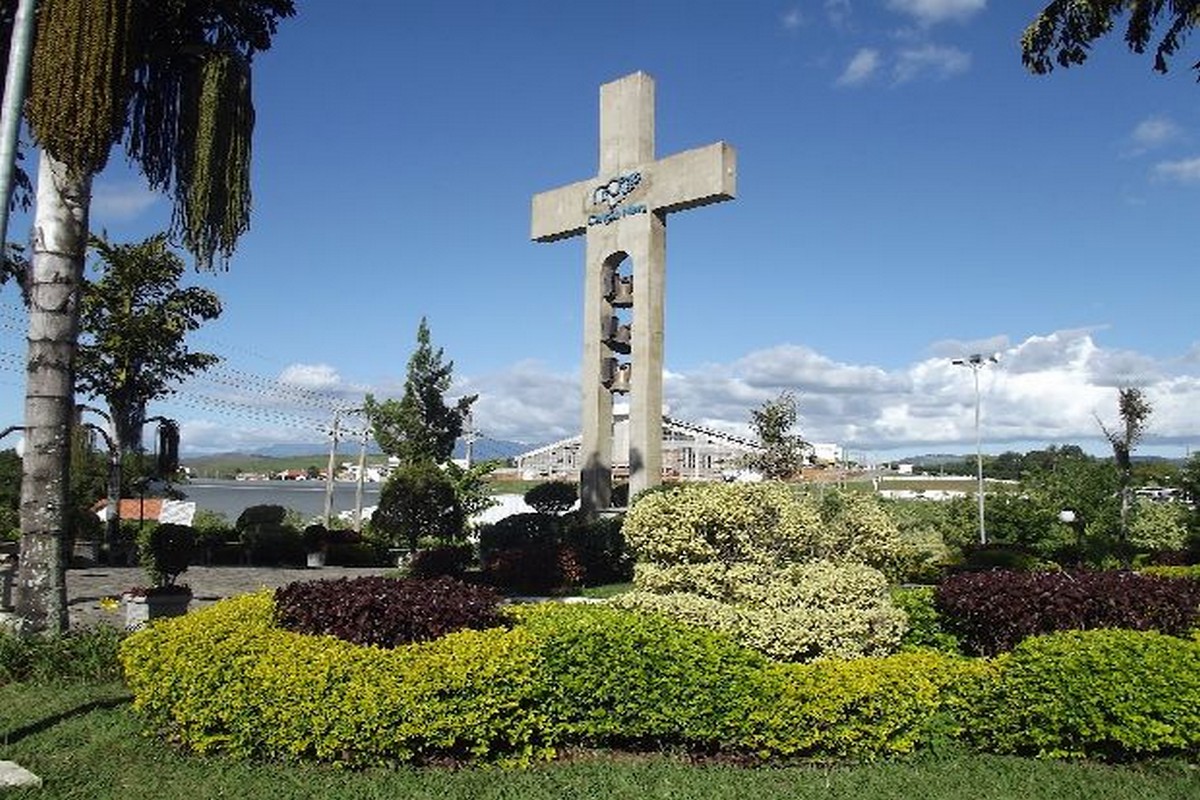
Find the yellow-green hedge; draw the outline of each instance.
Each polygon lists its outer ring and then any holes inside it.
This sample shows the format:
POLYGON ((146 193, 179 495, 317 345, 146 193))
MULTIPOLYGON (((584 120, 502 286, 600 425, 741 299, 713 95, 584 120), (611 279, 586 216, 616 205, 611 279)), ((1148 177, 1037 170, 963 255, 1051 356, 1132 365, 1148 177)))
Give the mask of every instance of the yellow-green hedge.
POLYGON ((1086 631, 1038 637, 998 660, 970 659, 934 652, 796 664, 773 662, 728 636, 665 617, 602 606, 537 605, 518 610, 513 628, 458 632, 435 641, 388 650, 354 645, 333 638, 292 634, 274 626, 269 592, 235 598, 133 634, 122 643, 121 658, 136 707, 153 729, 196 751, 281 760, 313 759, 350 765, 424 763, 446 759, 526 764, 571 745, 666 747, 784 758, 874 758, 906 753, 935 741, 957 737, 989 750, 1123 758, 1200 752, 1200 642, 1134 631, 1086 631))
POLYGON ((436 641, 388 650, 354 645, 332 637, 295 634, 273 627, 271 594, 262 593, 229 600, 134 634, 122 646, 121 657, 136 706, 154 726, 201 753, 216 750, 271 759, 316 759, 354 765, 425 760, 436 756, 526 762, 548 750, 538 736, 549 729, 537 711, 535 669, 539 655, 528 631, 495 629, 454 633, 436 641))

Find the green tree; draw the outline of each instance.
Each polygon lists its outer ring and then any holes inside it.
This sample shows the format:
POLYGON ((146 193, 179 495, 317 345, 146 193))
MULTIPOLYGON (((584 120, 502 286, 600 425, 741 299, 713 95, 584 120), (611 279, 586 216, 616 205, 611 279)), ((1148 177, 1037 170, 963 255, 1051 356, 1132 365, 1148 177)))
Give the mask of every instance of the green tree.
POLYGON ((399 466, 391 475, 381 492, 377 508, 371 519, 371 527, 386 533, 394 542, 403 541, 411 551, 416 551, 422 538, 431 538, 443 542, 452 542, 461 539, 465 529, 466 516, 453 480, 436 463, 426 460, 399 466))
POLYGON ((1119 523, 1119 507, 1116 470, 1113 463, 1087 455, 1077 446, 1070 445, 1038 452, 1037 466, 1028 472, 1021 484, 1021 492, 1033 496, 1048 510, 1057 514, 1070 510, 1076 519, 1068 525, 1073 544, 1062 548, 1053 556, 1061 563, 1088 562, 1099 565, 1110 555, 1119 523))
POLYGON ((796 474, 803 465, 804 451, 808 445, 801 437, 791 433, 797 421, 798 414, 795 396, 790 392, 785 391, 776 398, 765 402, 760 408, 751 411, 751 425, 762 446, 761 450, 747 455, 744 460, 745 465, 769 479, 785 480, 796 474))
POLYGON ((142 451, 142 430, 147 402, 172 394, 174 385, 220 361, 217 355, 189 350, 185 337, 221 314, 219 297, 207 288, 178 286, 185 269, 184 261, 170 248, 165 234, 158 234, 136 244, 111 244, 100 237, 92 237, 92 246, 100 258, 97 277, 85 283, 76 368, 77 391, 105 401, 112 419, 114 439, 121 454, 142 451))
MULTIPOLYGON (((1144 53, 1159 31, 1158 41, 1153 44, 1155 71, 1167 73, 1169 59, 1176 54, 1188 34, 1200 19, 1200 4, 1193 0, 1055 0, 1046 5, 1024 32, 1021 39, 1022 59, 1026 67, 1035 74, 1049 74, 1056 65, 1065 68, 1084 63, 1094 42, 1110 33, 1121 16, 1128 12, 1129 18, 1125 28, 1124 39, 1130 50, 1138 54, 1144 53)), ((1200 62, 1192 67, 1200 68, 1200 62)))
POLYGON ((468 468, 461 467, 452 461, 446 462, 442 467, 455 489, 465 522, 469 523, 472 517, 494 506, 497 502, 488 491, 487 478, 504 462, 493 460, 475 464, 468 468))
POLYGON ((171 191, 175 205, 174 230, 202 266, 230 256, 249 219, 250 142, 254 118, 250 92, 250 64, 255 54, 269 48, 278 20, 294 14, 293 0, 42 0, 39 5, 26 118, 41 152, 38 171, 29 312, 21 555, 17 587, 17 611, 25 630, 60 632, 68 626, 62 543, 68 504, 69 457, 74 409, 73 377, 92 177, 103 169, 113 145, 120 141, 128 158, 140 167, 153 189, 171 191))
POLYGON ((444 362, 443 350, 432 346, 427 322, 423 317, 417 331, 417 346, 408 363, 404 394, 401 398, 378 401, 370 393, 366 396, 364 408, 371 425, 373 437, 385 453, 398 458, 404 464, 427 462, 439 464, 450 459, 457 439, 462 434, 465 419, 476 396, 467 396, 448 406, 444 398, 452 383, 453 362, 444 362))
POLYGON ((1111 430, 1097 417, 1098 422, 1113 451, 1114 463, 1117 468, 1120 503, 1120 521, 1118 533, 1118 545, 1121 549, 1123 561, 1128 559, 1128 554, 1124 552, 1129 532, 1129 519, 1133 496, 1132 489, 1133 468, 1131 458, 1133 450, 1143 436, 1152 407, 1141 389, 1134 387, 1126 387, 1118 390, 1119 427, 1111 430))

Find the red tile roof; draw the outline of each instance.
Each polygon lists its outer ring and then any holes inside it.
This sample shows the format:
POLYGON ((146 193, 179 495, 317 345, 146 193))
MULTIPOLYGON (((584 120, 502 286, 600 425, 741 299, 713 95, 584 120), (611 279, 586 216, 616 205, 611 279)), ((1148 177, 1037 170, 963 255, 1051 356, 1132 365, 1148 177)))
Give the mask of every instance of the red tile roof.
MULTIPOLYGON (((121 498, 118 505, 119 517, 123 520, 158 520, 160 516, 163 502, 162 498, 147 498, 143 499, 135 498, 121 498), (142 513, 144 508, 144 517, 142 513)), ((107 508, 108 502, 106 499, 97 502, 93 507, 93 511, 99 512, 107 508)))

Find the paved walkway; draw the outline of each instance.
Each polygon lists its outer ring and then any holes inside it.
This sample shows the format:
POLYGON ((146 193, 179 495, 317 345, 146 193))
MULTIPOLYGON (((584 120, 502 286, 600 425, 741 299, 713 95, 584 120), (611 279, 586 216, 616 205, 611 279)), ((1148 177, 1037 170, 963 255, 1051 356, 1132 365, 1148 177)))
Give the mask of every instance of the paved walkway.
MULTIPOLYGON (((190 586, 194 594, 191 609, 207 606, 221 599, 266 588, 276 588, 294 582, 385 574, 389 568, 363 568, 329 567, 317 569, 218 566, 214 567, 192 566, 180 577, 179 582, 190 586)), ((100 602, 107 598, 119 598, 122 592, 134 586, 147 584, 145 572, 138 567, 97 567, 67 570, 67 583, 70 621, 72 628, 105 623, 120 627, 124 625, 123 608, 105 609, 100 602)))

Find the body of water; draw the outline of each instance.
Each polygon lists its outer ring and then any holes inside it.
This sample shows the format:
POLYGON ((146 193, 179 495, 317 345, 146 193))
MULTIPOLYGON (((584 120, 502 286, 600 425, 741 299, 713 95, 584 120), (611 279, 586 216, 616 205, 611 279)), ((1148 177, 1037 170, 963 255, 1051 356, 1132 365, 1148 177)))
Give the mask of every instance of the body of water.
MULTIPOLYGON (((210 479, 202 479, 175 486, 186 495, 186 500, 196 502, 197 508, 224 514, 232 524, 246 507, 265 504, 278 505, 297 511, 306 519, 322 516, 324 509, 326 487, 324 481, 245 481, 210 479)), ((341 511, 354 511, 356 486, 353 482, 335 482, 332 507, 334 517, 341 511)), ((377 483, 366 483, 363 487, 363 507, 377 506, 381 485, 377 483)))

